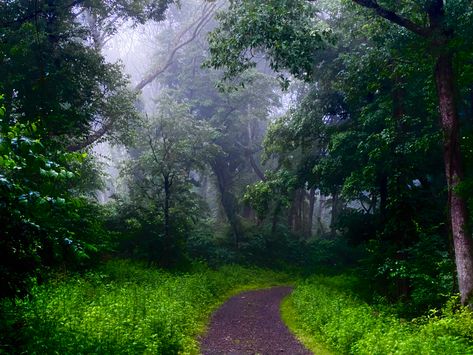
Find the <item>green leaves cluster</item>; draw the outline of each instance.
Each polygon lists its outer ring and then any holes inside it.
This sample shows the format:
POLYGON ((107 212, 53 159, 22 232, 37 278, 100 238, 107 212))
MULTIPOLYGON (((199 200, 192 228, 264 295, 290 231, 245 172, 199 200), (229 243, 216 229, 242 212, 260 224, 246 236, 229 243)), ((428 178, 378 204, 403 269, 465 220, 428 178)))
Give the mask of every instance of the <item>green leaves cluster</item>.
POLYGON ((301 78, 311 78, 313 73, 313 54, 318 49, 324 48, 330 39, 330 31, 326 28, 317 28, 319 12, 312 2, 302 1, 271 0, 263 3, 251 0, 232 1, 228 11, 220 13, 217 18, 221 25, 210 34, 209 39, 211 57, 205 64, 215 68, 225 68, 225 77, 230 78, 255 65, 255 59, 262 53, 269 53, 270 66, 276 71, 287 69, 294 75, 301 78))
POLYGON ((122 230, 129 234, 126 238, 133 240, 138 244, 138 252, 136 256, 140 256, 141 252, 153 261, 173 264, 178 262, 184 251, 184 244, 195 226, 205 215, 204 203, 194 188, 198 184, 202 174, 207 168, 207 157, 215 155, 219 150, 215 144, 218 134, 212 127, 192 114, 190 105, 184 102, 178 103, 170 93, 163 93, 154 114, 143 118, 142 125, 136 128, 137 143, 132 148, 133 159, 128 162, 123 171, 128 183, 129 191, 129 200, 124 203, 128 206, 128 211, 122 211, 125 221, 135 220, 139 224, 130 230, 123 226, 122 230))
MULTIPOLYGON (((74 197, 73 193, 80 175, 80 167, 88 157, 86 153, 68 153, 53 145, 42 137, 41 120, 34 123, 17 123, 13 125, 6 125, 2 115, 0 122, 2 129, 0 133, 0 220, 3 228, 0 233, 2 282, 5 286, 2 290, 2 296, 17 292, 23 292, 30 277, 37 275, 42 267, 52 266, 62 262, 75 260, 88 257, 89 253, 97 251, 97 247, 89 243, 100 235, 87 235, 91 232, 100 233, 100 228, 97 224, 98 215, 93 216, 92 207, 84 198, 74 197)), ((0 115, 4 112, 3 106, 0 115)))
POLYGON ((0 70, 0 92, 4 93, 5 115, 5 124, 15 122, 26 123, 30 120, 41 120, 40 128, 52 138, 73 150, 84 148, 107 134, 123 142, 128 139, 125 130, 137 117, 134 106, 136 95, 128 89, 128 81, 121 71, 121 65, 107 63, 98 49, 90 45, 90 32, 81 21, 79 14, 105 6, 112 12, 111 7, 118 12, 115 16, 125 16, 118 8, 117 2, 108 3, 99 1, 81 2, 75 8, 71 2, 63 0, 28 2, 14 1, 4 2, 1 6, 1 11, 4 15, 0 23, 0 58, 2 64, 0 70))
POLYGON ((136 94, 128 88, 129 83, 118 64, 107 63, 100 51, 105 42, 123 23, 136 24, 151 20, 162 20, 170 0, 94 1, 41 0, 32 2, 15 0, 0 3, 0 91, 3 95, 0 123, 0 220, 2 227, 0 234, 0 278, 3 285, 0 296, 25 289, 30 277, 42 275, 47 268, 63 264, 79 266, 88 257, 109 244, 102 227, 102 218, 107 212, 88 199, 98 179, 93 160, 84 150, 97 141, 109 139, 114 142, 129 143, 133 138, 129 131, 139 118, 135 108, 136 94))
POLYGON ((297 185, 296 177, 285 171, 280 171, 282 172, 267 175, 265 181, 260 181, 248 186, 243 198, 245 202, 251 205, 255 210, 259 219, 263 220, 273 213, 278 213, 278 210, 289 207, 291 201, 290 197, 297 185))

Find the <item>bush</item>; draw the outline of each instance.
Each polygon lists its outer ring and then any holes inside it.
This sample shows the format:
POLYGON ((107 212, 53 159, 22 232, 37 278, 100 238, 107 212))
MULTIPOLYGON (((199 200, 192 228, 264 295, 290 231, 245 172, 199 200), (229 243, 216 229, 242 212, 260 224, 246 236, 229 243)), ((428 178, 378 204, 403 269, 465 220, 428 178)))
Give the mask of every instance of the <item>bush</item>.
POLYGON ((85 197, 80 197, 79 193, 84 180, 81 176, 85 171, 91 159, 84 153, 72 153, 64 150, 50 138, 44 138, 44 129, 39 121, 26 123, 12 122, 5 120, 0 96, 0 275, 0 297, 11 297, 26 293, 36 278, 41 278, 46 268, 61 265, 71 265, 76 266, 105 247, 103 242, 107 234, 102 227, 101 208, 85 197))

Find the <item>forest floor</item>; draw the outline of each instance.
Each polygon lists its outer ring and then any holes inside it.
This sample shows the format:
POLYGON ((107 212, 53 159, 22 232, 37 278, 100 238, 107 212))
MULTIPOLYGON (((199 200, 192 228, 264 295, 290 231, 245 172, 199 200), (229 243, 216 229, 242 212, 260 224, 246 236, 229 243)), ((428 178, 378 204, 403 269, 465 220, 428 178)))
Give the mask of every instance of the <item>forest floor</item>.
POLYGON ((231 298, 216 311, 212 317, 207 334, 202 338, 201 349, 203 355, 240 354, 258 354, 266 355, 279 354, 306 355, 313 354, 303 346, 290 332, 281 319, 280 306, 283 299, 292 291, 292 287, 283 286, 260 290, 244 292, 231 298))

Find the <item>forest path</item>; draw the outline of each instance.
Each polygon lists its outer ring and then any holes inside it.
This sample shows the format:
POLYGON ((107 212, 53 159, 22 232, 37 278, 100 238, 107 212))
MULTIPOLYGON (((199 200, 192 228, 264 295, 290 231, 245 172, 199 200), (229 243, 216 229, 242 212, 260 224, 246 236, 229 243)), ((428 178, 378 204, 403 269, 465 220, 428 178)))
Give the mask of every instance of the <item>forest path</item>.
POLYGON ((281 300, 291 292, 292 287, 283 286, 267 289, 244 292, 232 297, 220 308, 214 313, 207 333, 202 340, 201 345, 202 355, 226 355, 253 354, 270 355, 275 354, 308 355, 312 354, 291 334, 281 319, 280 310, 281 300))

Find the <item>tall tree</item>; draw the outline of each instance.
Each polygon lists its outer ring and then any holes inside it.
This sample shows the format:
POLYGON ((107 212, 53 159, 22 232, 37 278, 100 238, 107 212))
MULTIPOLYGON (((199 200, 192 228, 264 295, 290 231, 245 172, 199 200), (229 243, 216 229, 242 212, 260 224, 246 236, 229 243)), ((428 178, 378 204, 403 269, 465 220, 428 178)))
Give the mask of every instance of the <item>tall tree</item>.
POLYGON ((221 77, 221 73, 200 67, 208 54, 207 45, 203 33, 196 41, 178 53, 172 66, 158 78, 160 83, 173 89, 178 100, 188 101, 197 120, 203 120, 220 133, 214 142, 220 149, 216 154, 207 157, 215 182, 223 215, 229 223, 235 246, 239 244, 243 237, 243 229, 241 224, 242 208, 239 196, 243 194, 244 186, 262 177, 262 172, 255 156, 261 149, 259 145, 262 139, 262 134, 265 123, 273 108, 279 104, 276 92, 277 87, 274 79, 255 70, 245 74, 246 87, 240 91, 230 90, 219 90, 217 86, 221 77))
POLYGON ((459 122, 457 105, 458 99, 456 95, 456 82, 454 70, 454 59, 458 49, 454 47, 453 41, 464 41, 451 21, 453 20, 450 16, 456 12, 455 7, 465 6, 466 13, 473 11, 472 5, 468 2, 458 1, 453 5, 454 8, 447 8, 443 0, 432 0, 425 3, 423 11, 420 15, 428 19, 428 23, 419 23, 371 0, 352 0, 358 4, 373 11, 379 16, 410 31, 426 40, 429 47, 428 52, 435 60, 434 76, 437 88, 438 103, 444 143, 444 162, 449 194, 448 198, 458 277, 459 287, 463 304, 471 303, 473 295, 473 242, 468 225, 468 213, 464 197, 460 195, 458 188, 464 177, 464 169, 460 150, 459 133, 459 122))
MULTIPOLYGON (((459 287, 463 304, 470 303, 473 292, 473 242, 468 229, 468 215, 464 197, 459 193, 458 188, 463 180, 464 171, 460 152, 459 129, 454 62, 458 55, 467 48, 468 36, 465 36, 472 24, 472 6, 470 2, 459 0, 446 4, 441 0, 426 1, 422 6, 399 5, 398 1, 388 1, 381 4, 371 0, 352 0, 380 18, 399 26, 411 36, 416 36, 421 39, 415 49, 432 58, 434 65, 432 79, 436 82, 437 92, 437 102, 444 142, 444 163, 449 192, 448 205, 450 213, 450 223, 453 237, 459 287)), ((220 15, 221 26, 213 32, 210 39, 212 58, 209 63, 215 67, 226 67, 229 76, 254 65, 253 60, 254 51, 262 51, 270 55, 272 67, 277 70, 286 69, 297 77, 312 80, 317 62, 314 61, 314 54, 321 48, 329 46, 333 39, 331 29, 327 26, 327 14, 311 1, 296 1, 274 0, 268 1, 263 4, 249 0, 232 2, 228 12, 220 15)), ((334 16, 344 16, 337 12, 334 16)))
POLYGON ((84 26, 83 16, 87 13, 95 16, 97 20, 97 28, 108 35, 114 33, 121 22, 139 23, 149 19, 161 20, 169 2, 165 0, 109 1, 76 1, 54 0, 33 2, 15 1, 1 2, 0 9, 2 16, 0 23, 0 57, 2 63, 0 73, 2 80, 0 87, 5 96, 6 122, 41 116, 44 123, 42 127, 50 137, 67 146, 71 150, 79 150, 102 138, 108 132, 111 138, 117 138, 122 141, 127 139, 126 131, 137 117, 134 106, 137 95, 128 88, 128 81, 121 71, 121 65, 106 63, 100 51, 100 46, 94 44, 94 28, 84 26))
POLYGON ((213 154, 216 149, 212 142, 217 133, 206 123, 195 119, 190 110, 190 106, 184 103, 176 103, 170 94, 162 94, 158 102, 158 108, 154 114, 143 119, 143 125, 136 127, 139 142, 133 147, 133 154, 137 158, 129 162, 127 170, 129 181, 130 194, 135 204, 155 213, 154 219, 161 219, 162 223, 161 250, 149 250, 150 256, 161 255, 159 262, 169 265, 178 260, 180 250, 179 245, 184 237, 181 230, 186 221, 191 220, 194 213, 191 201, 196 200, 192 190, 193 175, 206 169, 205 156, 213 154))

